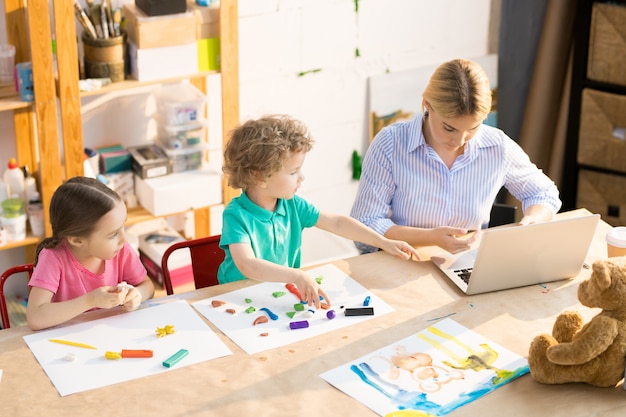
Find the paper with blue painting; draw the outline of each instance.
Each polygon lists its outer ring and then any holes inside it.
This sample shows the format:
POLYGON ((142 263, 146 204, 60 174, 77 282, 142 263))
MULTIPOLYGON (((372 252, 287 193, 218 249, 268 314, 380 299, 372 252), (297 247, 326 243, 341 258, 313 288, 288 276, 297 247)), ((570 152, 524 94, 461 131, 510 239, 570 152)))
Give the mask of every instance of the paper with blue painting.
POLYGON ((526 359, 487 339, 450 319, 446 319, 411 336, 322 374, 322 378, 340 390, 354 398, 382 416, 391 416, 402 410, 416 410, 427 416, 443 416, 468 403, 529 372, 526 359))

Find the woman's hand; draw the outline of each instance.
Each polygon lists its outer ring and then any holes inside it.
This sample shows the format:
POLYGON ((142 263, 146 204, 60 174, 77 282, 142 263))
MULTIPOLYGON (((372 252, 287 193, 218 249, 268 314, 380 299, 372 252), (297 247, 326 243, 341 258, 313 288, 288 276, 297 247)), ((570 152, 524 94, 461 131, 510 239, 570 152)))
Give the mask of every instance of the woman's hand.
POLYGON ((457 228, 444 226, 433 229, 430 230, 434 235, 433 241, 436 242, 436 245, 453 254, 470 249, 471 246, 478 237, 479 232, 475 231, 470 231, 463 228, 457 228))

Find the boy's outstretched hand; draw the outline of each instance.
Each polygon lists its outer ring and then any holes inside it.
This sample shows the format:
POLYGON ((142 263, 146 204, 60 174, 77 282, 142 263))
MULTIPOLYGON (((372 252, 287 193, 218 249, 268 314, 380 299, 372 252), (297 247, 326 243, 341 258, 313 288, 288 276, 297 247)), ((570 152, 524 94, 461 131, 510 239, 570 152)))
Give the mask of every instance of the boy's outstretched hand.
POLYGON ((307 272, 300 270, 295 270, 299 273, 293 283, 296 285, 300 293, 302 301, 306 301, 309 306, 314 305, 317 310, 321 307, 320 295, 328 305, 332 304, 323 289, 317 283, 307 272))
POLYGON ((418 252, 414 247, 403 241, 386 239, 385 244, 381 248, 386 252, 390 254, 398 257, 402 259, 412 259, 414 256, 416 260, 420 260, 421 258, 418 252))

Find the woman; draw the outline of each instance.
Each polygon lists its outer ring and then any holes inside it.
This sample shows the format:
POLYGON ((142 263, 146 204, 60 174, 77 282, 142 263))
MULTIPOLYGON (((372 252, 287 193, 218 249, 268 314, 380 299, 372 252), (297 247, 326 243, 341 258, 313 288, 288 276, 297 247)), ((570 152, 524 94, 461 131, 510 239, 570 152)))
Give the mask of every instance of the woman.
MULTIPOLYGON (((402 240, 416 246, 436 245, 452 253, 468 249, 476 236, 460 238, 471 230, 487 228, 491 207, 502 185, 522 203, 523 216, 520 225, 550 220, 561 207, 558 190, 554 182, 532 163, 522 148, 500 130, 483 124, 491 108, 491 91, 488 79, 483 69, 471 60, 455 59, 439 66, 429 80, 422 99, 423 114, 409 121, 399 122, 383 128, 374 139, 364 158, 360 183, 351 215, 387 238, 402 240)), ((357 246, 363 252, 370 252, 377 249, 357 242, 357 246)))

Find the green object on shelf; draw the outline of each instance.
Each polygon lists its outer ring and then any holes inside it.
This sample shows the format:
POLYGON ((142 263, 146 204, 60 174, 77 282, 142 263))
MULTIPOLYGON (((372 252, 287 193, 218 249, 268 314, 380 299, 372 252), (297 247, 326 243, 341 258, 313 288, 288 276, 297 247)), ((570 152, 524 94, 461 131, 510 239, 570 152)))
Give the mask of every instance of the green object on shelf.
POLYGON ((361 175, 362 162, 362 158, 361 157, 356 150, 354 150, 352 156, 352 169, 353 167, 352 179, 357 180, 359 180, 361 175))

